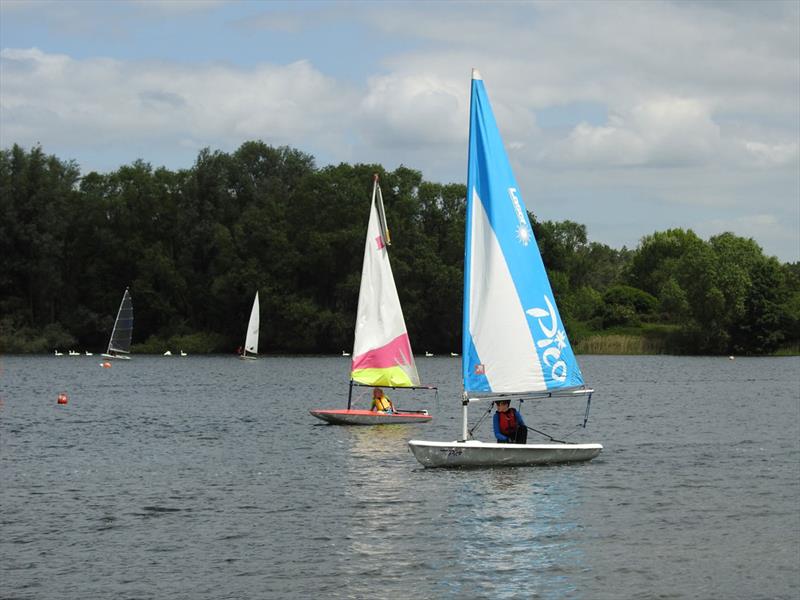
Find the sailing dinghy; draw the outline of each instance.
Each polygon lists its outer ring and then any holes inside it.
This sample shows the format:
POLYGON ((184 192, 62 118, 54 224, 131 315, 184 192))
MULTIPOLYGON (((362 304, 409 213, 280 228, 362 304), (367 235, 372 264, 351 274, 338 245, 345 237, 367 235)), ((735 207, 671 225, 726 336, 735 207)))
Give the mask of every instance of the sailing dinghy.
POLYGON ((311 409, 310 414, 331 424, 356 425, 395 424, 431 421, 431 417, 426 410, 384 412, 352 409, 353 386, 365 386, 386 388, 425 389, 437 389, 432 386, 421 386, 389 261, 387 246, 391 243, 386 222, 382 196, 376 174, 374 178, 371 209, 366 240, 351 366, 351 375, 347 409, 311 409))
POLYGON ((110 338, 107 351, 101 355, 105 358, 131 360, 129 355, 131 346, 133 323, 133 309, 132 300, 128 289, 126 287, 118 312, 110 338))
POLYGON ((244 360, 253 360, 257 359, 260 325, 260 310, 258 290, 255 295, 247 328, 245 342, 240 358, 244 360))
POLYGON ((416 459, 426 467, 526 466, 591 460, 601 452, 602 445, 594 443, 556 443, 534 444, 490 443, 469 439, 468 406, 474 402, 516 398, 522 399, 587 395, 586 423, 592 390, 587 388, 563 326, 529 220, 506 154, 480 74, 475 69, 472 75, 467 193, 462 340, 462 433, 459 441, 445 442, 410 440, 409 446, 416 459))

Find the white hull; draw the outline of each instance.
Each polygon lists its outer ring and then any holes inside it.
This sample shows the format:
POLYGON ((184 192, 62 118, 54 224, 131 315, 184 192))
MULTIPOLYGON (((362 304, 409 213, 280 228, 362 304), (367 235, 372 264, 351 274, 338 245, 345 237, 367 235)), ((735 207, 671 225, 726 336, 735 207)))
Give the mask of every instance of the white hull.
POLYGON ((438 442, 418 440, 412 440, 407 443, 416 459, 425 467, 482 467, 505 466, 532 466, 587 461, 599 455, 603 447, 598 443, 576 444, 510 444, 488 443, 472 440, 464 442, 438 442))
POLYGON ((120 355, 103 353, 101 356, 105 358, 113 359, 126 360, 131 360, 131 357, 126 355, 120 355))

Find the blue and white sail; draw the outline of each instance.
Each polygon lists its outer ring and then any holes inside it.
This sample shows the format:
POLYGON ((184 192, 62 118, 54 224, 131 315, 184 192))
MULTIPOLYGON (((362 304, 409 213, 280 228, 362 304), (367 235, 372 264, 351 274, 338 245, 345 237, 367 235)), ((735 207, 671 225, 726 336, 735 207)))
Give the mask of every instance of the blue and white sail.
POLYGON ((464 283, 462 368, 465 393, 503 393, 518 394, 559 391, 583 386, 583 377, 565 332, 519 188, 512 172, 480 73, 475 70, 472 76, 467 190, 466 243, 464 283))

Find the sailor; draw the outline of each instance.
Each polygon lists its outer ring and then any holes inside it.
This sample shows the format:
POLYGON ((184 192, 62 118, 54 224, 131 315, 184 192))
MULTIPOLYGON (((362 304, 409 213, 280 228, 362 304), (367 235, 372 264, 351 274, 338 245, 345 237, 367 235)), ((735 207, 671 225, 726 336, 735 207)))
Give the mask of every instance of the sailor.
POLYGON ((377 387, 373 389, 373 398, 370 410, 388 413, 394 413, 394 408, 390 399, 386 396, 381 388, 377 387))
POLYGON ((510 406, 510 400, 500 400, 495 402, 496 407, 496 411, 493 418, 494 432, 498 443, 510 443, 525 444, 527 440, 527 427, 519 411, 510 406))

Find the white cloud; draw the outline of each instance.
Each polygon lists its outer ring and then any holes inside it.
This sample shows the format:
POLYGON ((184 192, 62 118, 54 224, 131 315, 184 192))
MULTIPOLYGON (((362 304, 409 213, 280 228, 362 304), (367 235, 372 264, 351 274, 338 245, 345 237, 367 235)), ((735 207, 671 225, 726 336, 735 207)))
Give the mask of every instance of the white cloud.
POLYGON ((771 144, 760 141, 749 141, 745 140, 740 143, 751 158, 749 164, 753 166, 769 168, 770 167, 779 167, 787 165, 796 164, 798 159, 798 142, 787 142, 771 144))
POLYGON ((408 146, 445 146, 461 142, 466 138, 463 125, 468 119, 468 106, 462 86, 458 86, 451 81, 427 74, 398 74, 372 78, 368 84, 366 94, 359 104, 359 112, 366 121, 362 134, 374 144, 382 145, 386 143, 408 146))
POLYGON ((2 146, 18 143, 28 145, 41 141, 75 144, 125 144, 151 140, 178 145, 188 139, 208 140, 213 147, 235 148, 245 140, 261 138, 275 145, 288 144, 301 148, 315 145, 320 132, 339 133, 348 128, 347 107, 352 105, 351 92, 317 71, 305 60, 284 66, 263 65, 252 69, 240 69, 224 65, 185 66, 176 63, 124 61, 105 59, 76 60, 64 55, 47 54, 35 48, 27 50, 4 49, 0 54, 0 73, 3 81, 0 103, 2 110, 2 146))
POLYGON ((658 98, 637 105, 624 112, 611 115, 608 123, 600 126, 581 123, 574 128, 567 139, 556 143, 548 155, 547 151, 542 155, 546 160, 569 163, 573 167, 578 165, 627 166, 660 166, 693 165, 706 163, 716 156, 721 143, 719 127, 711 119, 708 109, 696 100, 681 98, 658 98))

